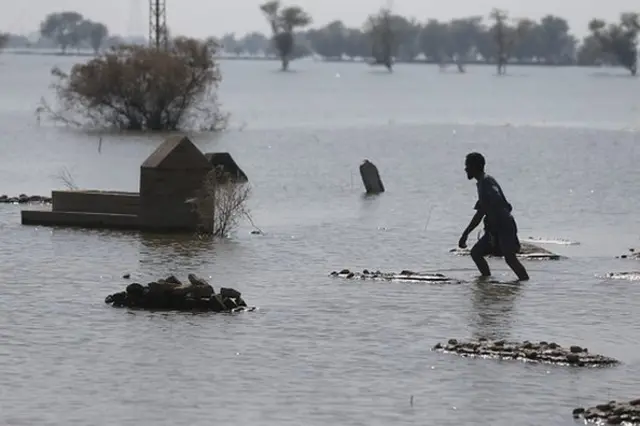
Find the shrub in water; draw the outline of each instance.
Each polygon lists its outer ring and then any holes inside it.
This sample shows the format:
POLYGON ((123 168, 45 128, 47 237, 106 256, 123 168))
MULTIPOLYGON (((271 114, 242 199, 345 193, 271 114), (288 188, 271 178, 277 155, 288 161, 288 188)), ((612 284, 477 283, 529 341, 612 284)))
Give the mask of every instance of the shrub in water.
POLYGON ((68 74, 55 67, 52 72, 56 79, 53 85, 59 104, 57 109, 51 108, 44 99, 37 111, 47 113, 55 120, 80 126, 88 125, 92 127, 110 127, 122 130, 141 130, 158 131, 191 130, 212 131, 224 128, 227 116, 221 112, 217 97, 217 89, 222 76, 214 56, 219 46, 215 43, 186 38, 176 38, 165 51, 143 46, 122 45, 85 63, 75 65, 68 74))

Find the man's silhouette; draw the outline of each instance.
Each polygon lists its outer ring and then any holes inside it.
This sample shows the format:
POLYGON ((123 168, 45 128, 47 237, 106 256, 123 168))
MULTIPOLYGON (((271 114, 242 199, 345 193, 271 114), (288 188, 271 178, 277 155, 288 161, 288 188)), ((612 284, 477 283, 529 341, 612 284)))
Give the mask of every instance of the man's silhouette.
POLYGON ((481 153, 474 152, 466 155, 465 166, 465 171, 469 180, 477 179, 478 200, 475 206, 476 212, 471 221, 463 233, 458 244, 460 248, 466 248, 466 243, 468 236, 480 223, 484 219, 485 233, 471 249, 471 255, 482 276, 491 276, 490 269, 484 257, 490 254, 501 255, 520 280, 528 280, 529 277, 526 270, 515 255, 520 249, 520 244, 517 234, 517 225, 511 213, 512 207, 505 197, 500 186, 494 178, 484 172, 485 160, 481 153))

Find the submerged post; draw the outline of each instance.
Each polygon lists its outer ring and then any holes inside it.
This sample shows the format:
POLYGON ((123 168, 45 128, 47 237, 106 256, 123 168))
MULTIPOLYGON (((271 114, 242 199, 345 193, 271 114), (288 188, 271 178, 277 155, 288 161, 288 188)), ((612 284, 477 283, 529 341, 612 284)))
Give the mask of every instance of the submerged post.
POLYGON ((368 160, 366 158, 359 168, 360 174, 367 194, 377 194, 381 193, 385 191, 385 189, 379 174, 377 167, 372 163, 368 160))

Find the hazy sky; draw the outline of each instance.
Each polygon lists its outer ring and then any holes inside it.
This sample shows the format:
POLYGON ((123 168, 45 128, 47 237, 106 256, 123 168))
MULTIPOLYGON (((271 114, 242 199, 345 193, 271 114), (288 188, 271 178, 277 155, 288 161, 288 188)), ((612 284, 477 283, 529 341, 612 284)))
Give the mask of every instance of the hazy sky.
MULTIPOLYGON (((487 15, 494 6, 509 11, 511 17, 529 17, 537 19, 546 14, 560 15, 568 20, 573 33, 578 36, 586 34, 588 21, 593 17, 615 20, 622 11, 640 11, 640 0, 587 1, 583 0, 449 0, 439 1, 417 0, 393 0, 393 10, 406 16, 414 16, 421 21, 431 18, 446 20, 455 17, 474 15, 487 15)), ((0 16, 0 31, 27 33, 37 29, 40 22, 46 14, 54 11, 73 10, 80 12, 87 18, 105 23, 113 33, 129 35, 147 34, 148 18, 148 0, 2 0, 2 12, 0 16)), ((255 30, 266 32, 268 28, 259 8, 260 0, 166 0, 168 24, 173 34, 190 35, 200 37, 235 32, 240 34, 255 30)), ((297 4, 310 13, 314 20, 314 26, 323 25, 337 18, 352 26, 361 26, 369 14, 386 4, 386 0, 292 0, 283 4, 297 4)))

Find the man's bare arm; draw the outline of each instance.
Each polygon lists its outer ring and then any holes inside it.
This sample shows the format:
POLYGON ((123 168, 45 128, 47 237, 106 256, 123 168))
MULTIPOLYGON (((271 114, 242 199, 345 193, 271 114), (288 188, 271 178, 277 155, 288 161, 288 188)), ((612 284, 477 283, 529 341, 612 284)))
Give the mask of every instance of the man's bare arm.
POLYGON ((464 236, 468 236, 481 222, 484 216, 484 212, 481 211, 481 210, 477 210, 466 229, 462 232, 464 236))
POLYGON ((481 210, 477 210, 470 222, 468 226, 463 232, 458 244, 459 248, 466 248, 466 241, 470 232, 478 226, 482 220, 485 214, 481 210))

